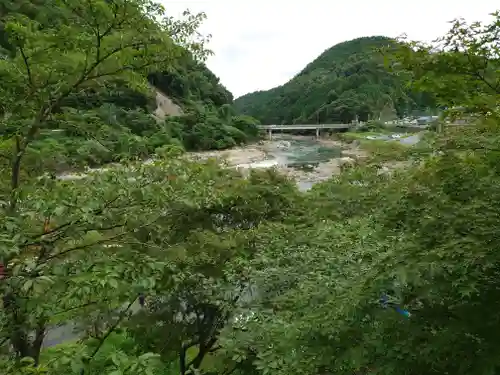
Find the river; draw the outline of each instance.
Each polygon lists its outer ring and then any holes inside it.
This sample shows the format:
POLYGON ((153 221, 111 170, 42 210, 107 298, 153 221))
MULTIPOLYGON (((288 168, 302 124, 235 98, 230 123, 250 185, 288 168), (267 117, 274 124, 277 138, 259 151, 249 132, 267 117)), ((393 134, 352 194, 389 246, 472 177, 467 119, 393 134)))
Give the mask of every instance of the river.
MULTIPOLYGON (((354 143, 347 143, 331 139, 317 139, 309 137, 282 134, 275 136, 273 141, 266 141, 261 145, 261 149, 264 153, 260 160, 246 163, 231 163, 237 168, 243 169, 276 167, 277 169, 295 179, 300 190, 304 191, 308 190, 316 183, 329 179, 332 175, 339 174, 342 165, 369 156, 354 143)), ((371 139, 377 139, 389 142, 397 142, 410 146, 416 144, 420 140, 421 134, 407 134, 395 133, 376 136, 371 136, 371 139)), ((244 155, 246 149, 242 149, 238 152, 244 155)), ((242 160, 238 158, 234 160, 242 160)))
POLYGON ((261 160, 249 163, 239 163, 234 166, 239 169, 254 169, 269 168, 273 167, 288 175, 296 180, 299 189, 304 190, 311 188, 314 183, 331 176, 336 170, 337 165, 329 165, 334 168, 325 168, 332 161, 342 157, 342 149, 340 144, 323 142, 318 141, 309 137, 285 136, 277 136, 273 141, 267 141, 262 145, 262 149, 265 155, 261 160))
MULTIPOLYGON (((366 153, 355 145, 331 139, 316 139, 312 137, 277 134, 272 141, 262 141, 258 144, 248 145, 242 147, 224 150, 197 152, 189 152, 184 155, 191 160, 203 160, 209 158, 225 160, 228 166, 243 170, 269 168, 274 167, 297 181, 298 187, 302 190, 309 190, 314 183, 323 181, 340 172, 341 165, 350 160, 366 157, 366 153)), ((370 138, 388 141, 396 141, 406 145, 413 145, 420 140, 421 133, 413 134, 398 134, 396 138, 386 134, 370 138)), ((107 171, 111 168, 118 168, 119 165, 89 169, 84 172, 66 173, 59 176, 60 179, 83 179, 89 173, 102 173, 107 171)), ((151 158, 144 163, 152 163, 151 158)))

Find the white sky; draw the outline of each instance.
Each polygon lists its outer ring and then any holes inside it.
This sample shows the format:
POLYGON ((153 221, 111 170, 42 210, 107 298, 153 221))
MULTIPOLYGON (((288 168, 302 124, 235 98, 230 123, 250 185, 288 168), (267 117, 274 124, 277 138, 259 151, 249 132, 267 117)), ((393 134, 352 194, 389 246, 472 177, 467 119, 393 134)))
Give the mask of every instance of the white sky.
POLYGON ((164 4, 169 15, 178 16, 186 9, 196 13, 205 12, 208 18, 201 29, 201 33, 213 35, 209 47, 215 53, 207 62, 208 67, 220 78, 222 83, 237 97, 256 90, 266 90, 286 82, 326 49, 340 42, 363 36, 381 35, 395 37, 405 33, 412 39, 429 41, 445 33, 449 28, 448 21, 461 16, 469 21, 489 21, 489 14, 500 8, 499 0, 422 0, 418 1, 390 0, 214 0, 159 0, 164 4))

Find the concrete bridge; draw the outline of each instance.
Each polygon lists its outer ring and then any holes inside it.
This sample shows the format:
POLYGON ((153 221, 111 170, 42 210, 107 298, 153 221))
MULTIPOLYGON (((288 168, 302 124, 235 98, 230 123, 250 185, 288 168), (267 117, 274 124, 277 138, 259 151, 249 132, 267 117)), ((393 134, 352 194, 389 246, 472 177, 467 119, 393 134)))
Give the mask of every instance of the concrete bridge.
POLYGON ((285 124, 283 125, 258 125, 259 129, 267 130, 269 135, 269 139, 272 139, 272 134, 273 130, 280 130, 284 131, 289 130, 316 130, 316 136, 318 139, 321 129, 331 129, 346 130, 354 127, 356 124, 291 124, 289 125, 285 124))

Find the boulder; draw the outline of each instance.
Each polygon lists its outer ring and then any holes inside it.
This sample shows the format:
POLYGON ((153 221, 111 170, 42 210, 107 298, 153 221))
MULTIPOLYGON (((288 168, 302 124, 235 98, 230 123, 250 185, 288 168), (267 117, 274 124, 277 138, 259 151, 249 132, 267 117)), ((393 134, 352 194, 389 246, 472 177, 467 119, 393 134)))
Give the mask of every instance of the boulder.
POLYGON ((286 149, 290 148, 291 144, 289 141, 281 141, 277 143, 276 148, 281 149, 286 149))
POLYGON ((356 159, 349 157, 342 157, 338 159, 338 164, 339 166, 342 171, 350 168, 354 167, 357 163, 356 159))

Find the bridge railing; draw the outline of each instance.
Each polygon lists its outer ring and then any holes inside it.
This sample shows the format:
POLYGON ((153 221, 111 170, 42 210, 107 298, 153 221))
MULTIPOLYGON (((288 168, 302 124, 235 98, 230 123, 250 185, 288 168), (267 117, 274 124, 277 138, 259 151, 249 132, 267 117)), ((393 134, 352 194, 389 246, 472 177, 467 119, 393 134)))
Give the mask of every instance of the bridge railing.
POLYGON ((259 128, 269 130, 275 129, 279 130, 286 129, 324 129, 345 128, 354 127, 354 124, 286 124, 284 125, 258 125, 259 128))

